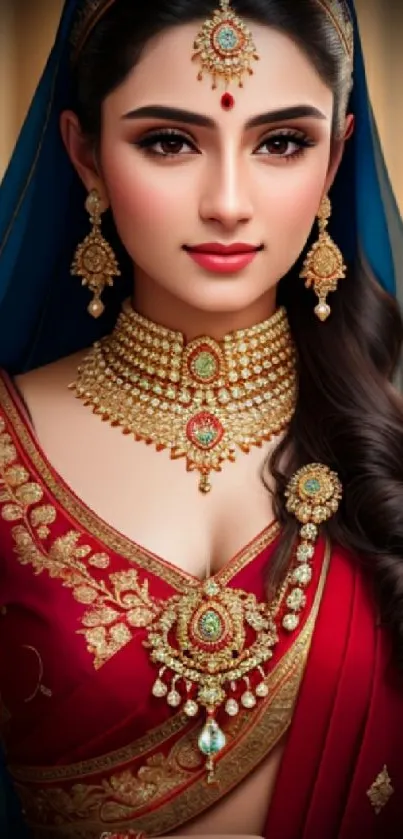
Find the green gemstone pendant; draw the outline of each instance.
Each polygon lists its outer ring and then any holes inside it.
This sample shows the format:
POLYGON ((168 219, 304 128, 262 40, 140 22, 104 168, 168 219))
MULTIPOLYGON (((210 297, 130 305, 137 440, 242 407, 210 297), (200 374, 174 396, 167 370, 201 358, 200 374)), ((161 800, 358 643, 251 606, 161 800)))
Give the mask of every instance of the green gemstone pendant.
POLYGON ((321 484, 317 478, 310 478, 305 482, 304 487, 305 490, 308 495, 315 495, 319 492, 321 488, 321 484))
POLYGON ((215 720, 210 718, 205 725, 199 737, 198 743, 200 751, 207 756, 215 756, 223 749, 226 744, 226 737, 224 733, 220 728, 215 720))
POLYGON ((200 750, 207 758, 206 765, 208 772, 208 782, 211 783, 214 779, 214 759, 218 754, 226 745, 226 737, 224 733, 220 728, 215 720, 211 718, 206 723, 198 739, 198 746, 200 750))

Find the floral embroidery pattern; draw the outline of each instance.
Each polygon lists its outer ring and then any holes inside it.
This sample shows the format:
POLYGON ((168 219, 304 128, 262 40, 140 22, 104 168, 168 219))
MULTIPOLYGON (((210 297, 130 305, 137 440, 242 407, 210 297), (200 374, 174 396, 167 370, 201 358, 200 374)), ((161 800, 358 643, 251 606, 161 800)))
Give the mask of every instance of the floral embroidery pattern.
POLYGON ((77 630, 85 636, 89 652, 94 656, 94 665, 97 670, 132 639, 132 629, 147 627, 159 612, 159 605, 150 597, 147 581, 140 583, 136 569, 110 574, 107 580, 94 578, 89 569, 106 570, 111 563, 108 554, 94 552, 90 545, 82 544, 83 534, 72 529, 51 541, 51 525, 56 522, 57 514, 55 507, 44 500, 44 491, 39 483, 33 481, 27 469, 18 462, 16 449, 10 434, 6 430, 4 418, 0 417, 0 495, 1 515, 4 520, 13 524, 12 531, 17 556, 22 565, 30 565, 36 574, 46 571, 50 577, 62 580, 64 586, 71 588, 76 601, 88 607, 81 618, 84 629, 77 630))
POLYGON ((100 782, 74 784, 68 789, 53 787, 49 789, 36 789, 34 798, 23 785, 18 784, 19 793, 30 821, 51 824, 56 823, 68 824, 70 820, 78 827, 83 823, 96 821, 106 826, 120 821, 136 817, 138 811, 151 802, 163 799, 186 780, 188 773, 177 765, 173 756, 157 753, 149 758, 137 771, 126 769, 112 774, 100 782))

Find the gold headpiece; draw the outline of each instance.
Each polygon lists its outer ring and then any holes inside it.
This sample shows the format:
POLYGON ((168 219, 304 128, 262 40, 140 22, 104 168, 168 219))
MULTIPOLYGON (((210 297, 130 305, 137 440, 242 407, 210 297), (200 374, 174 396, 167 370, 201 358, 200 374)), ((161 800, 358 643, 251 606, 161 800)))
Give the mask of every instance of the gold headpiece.
POLYGON ((238 81, 239 88, 243 86, 243 77, 245 73, 252 74, 251 61, 259 59, 253 40, 252 34, 245 24, 230 8, 230 0, 220 0, 220 7, 204 23, 194 42, 194 50, 192 58, 202 64, 197 79, 202 80, 204 72, 212 76, 214 90, 217 86, 217 79, 222 79, 226 85, 233 81, 238 81))
MULTIPOLYGON (((77 20, 72 33, 73 55, 73 61, 78 57, 94 27, 117 0, 84 0, 79 11, 77 20)), ((353 47, 354 39, 352 18, 346 0, 315 0, 331 20, 342 42, 348 57, 352 64, 353 56, 353 47)), ((222 14, 223 6, 225 6, 227 15, 232 13, 229 7, 229 0, 222 0, 218 14, 222 14)), ((251 53, 247 52, 245 56, 248 60, 243 69, 243 73, 247 72, 251 59, 251 53)), ((224 34, 221 41, 225 42, 224 34)), ((244 24, 237 18, 238 23, 244 24)))

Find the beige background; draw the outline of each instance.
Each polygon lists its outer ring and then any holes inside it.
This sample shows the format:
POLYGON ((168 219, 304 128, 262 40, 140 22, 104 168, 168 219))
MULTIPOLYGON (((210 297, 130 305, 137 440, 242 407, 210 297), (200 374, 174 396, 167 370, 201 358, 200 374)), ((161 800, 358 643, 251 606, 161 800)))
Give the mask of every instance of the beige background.
MULTIPOLYGON (((59 0, 0 0, 0 178, 5 169, 31 97, 44 65, 57 25, 63 2, 59 0)), ((403 3, 387 3, 383 0, 355 0, 362 34, 369 84, 386 160, 400 207, 403 213, 403 155, 401 151, 403 134, 403 95, 401 81, 403 77, 403 3)))

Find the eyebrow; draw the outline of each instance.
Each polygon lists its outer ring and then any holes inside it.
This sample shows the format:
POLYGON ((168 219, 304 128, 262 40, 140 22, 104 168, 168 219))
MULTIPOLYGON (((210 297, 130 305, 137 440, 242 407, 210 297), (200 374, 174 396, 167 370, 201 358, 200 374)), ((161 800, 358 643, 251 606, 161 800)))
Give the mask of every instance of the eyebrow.
MULTIPOLYGON (((191 125, 213 129, 217 128, 217 123, 211 118, 202 114, 178 108, 155 105, 141 107, 124 114, 122 120, 138 120, 146 118, 154 118, 176 122, 182 122, 191 125)), ((298 104, 266 112, 253 117, 246 122, 245 128, 250 129, 286 120, 290 120, 307 117, 323 120, 327 119, 326 115, 313 105, 298 104)))

